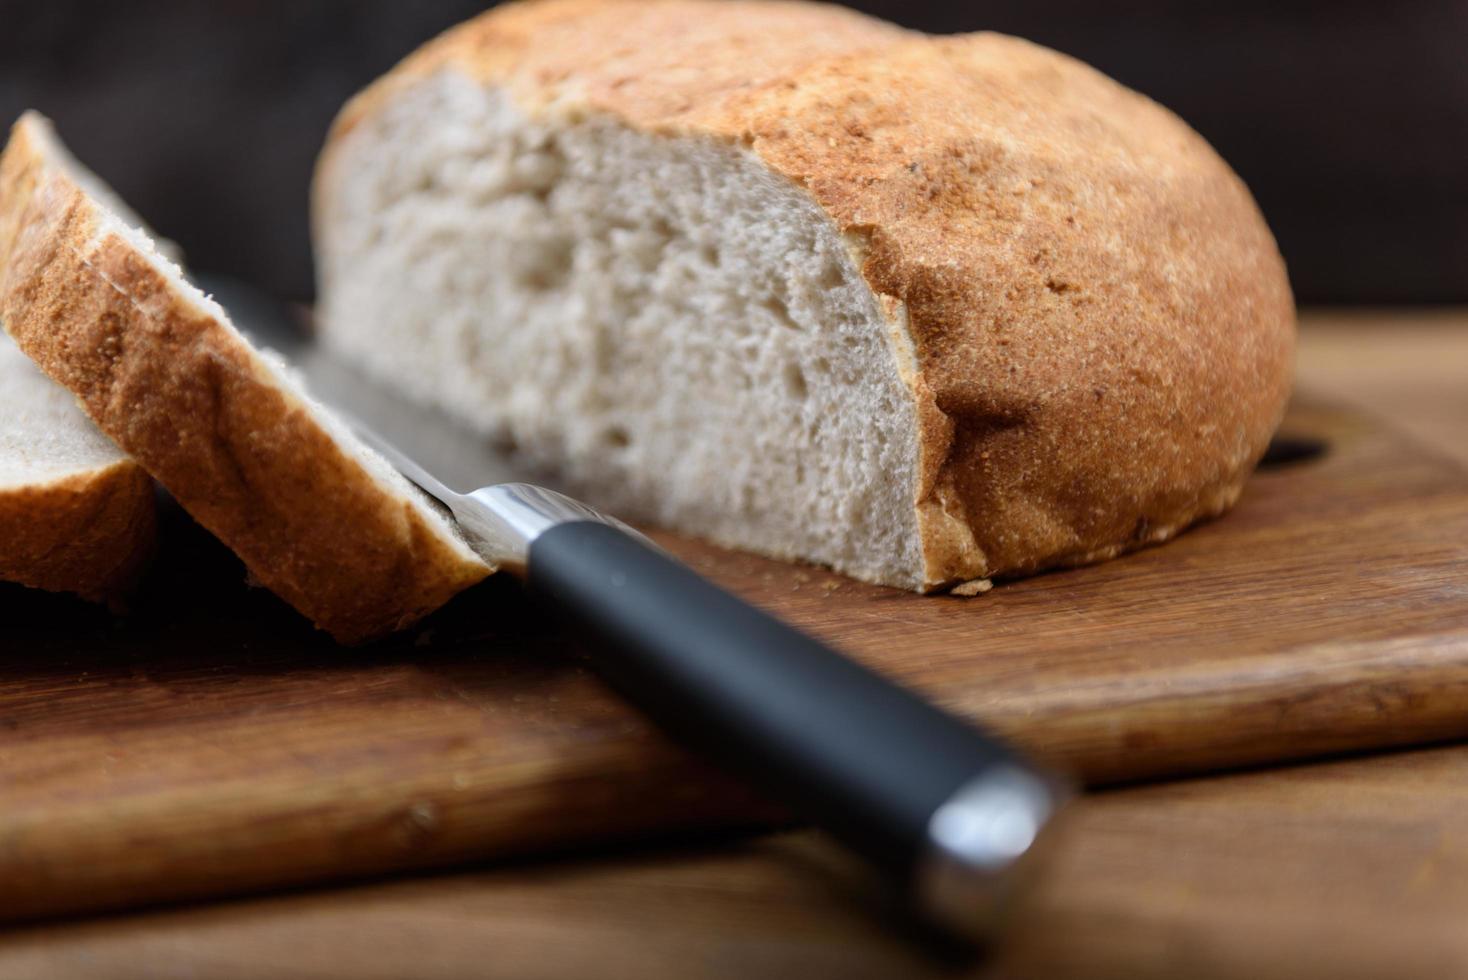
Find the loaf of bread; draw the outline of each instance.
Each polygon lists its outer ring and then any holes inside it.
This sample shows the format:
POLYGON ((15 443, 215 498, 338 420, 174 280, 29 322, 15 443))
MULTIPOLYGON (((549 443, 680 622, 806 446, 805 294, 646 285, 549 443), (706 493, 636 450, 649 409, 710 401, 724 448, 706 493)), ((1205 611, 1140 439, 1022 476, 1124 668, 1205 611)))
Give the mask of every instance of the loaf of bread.
POLYGON ((127 591, 153 549, 156 522, 153 484, 145 472, 96 429, 76 405, 70 393, 48 380, 0 331, 0 579, 52 591, 74 592, 93 600, 115 600, 127 591))
POLYGON ((0 320, 23 352, 73 395, 98 427, 163 485, 187 511, 240 556, 252 575, 344 643, 366 640, 412 623, 491 570, 462 540, 453 523, 323 409, 311 402, 286 368, 255 350, 214 302, 194 287, 145 233, 104 204, 109 195, 71 159, 45 119, 29 113, 18 122, 0 160, 0 320))
POLYGON ((318 166, 313 200, 323 341, 381 378, 476 425, 571 490, 620 514, 778 557, 813 560, 866 580, 919 589, 1102 559, 1169 536, 1232 505, 1283 413, 1291 378, 1295 312, 1280 254, 1246 187, 1202 139, 1168 111, 1073 60, 1021 40, 993 34, 926 37, 828 5, 752 2, 546 0, 502 6, 433 41, 351 102, 339 116, 318 166))

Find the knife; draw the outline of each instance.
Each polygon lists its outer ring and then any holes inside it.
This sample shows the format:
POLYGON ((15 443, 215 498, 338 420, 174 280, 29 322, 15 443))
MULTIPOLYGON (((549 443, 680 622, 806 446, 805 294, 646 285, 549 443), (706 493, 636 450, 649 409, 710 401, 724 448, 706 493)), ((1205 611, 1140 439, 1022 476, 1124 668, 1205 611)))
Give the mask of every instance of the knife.
POLYGON ((276 351, 303 374, 310 393, 347 419, 359 436, 453 514, 466 535, 587 636, 591 661, 615 689, 671 735, 743 776, 883 869, 922 918, 961 938, 991 940, 1007 906, 1041 861, 1070 788, 1001 741, 713 585, 625 524, 554 490, 516 480, 487 442, 440 414, 385 391, 312 344, 269 297, 233 280, 208 279, 211 288, 251 338, 276 351))

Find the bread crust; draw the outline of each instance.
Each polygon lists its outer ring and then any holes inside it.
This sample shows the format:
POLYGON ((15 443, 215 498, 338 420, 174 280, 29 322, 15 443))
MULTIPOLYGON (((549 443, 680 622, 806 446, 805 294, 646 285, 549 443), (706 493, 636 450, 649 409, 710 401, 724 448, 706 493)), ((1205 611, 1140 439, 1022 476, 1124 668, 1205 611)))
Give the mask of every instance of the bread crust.
POLYGON ((73 592, 93 601, 116 601, 132 586, 154 550, 156 523, 153 482, 141 468, 125 458, 111 464, 69 475, 51 482, 0 489, 0 579, 50 591, 73 592))
POLYGON ((20 347, 54 380, 71 390, 94 422, 162 484, 186 510, 240 556, 254 578, 278 594, 341 642, 356 643, 405 627, 489 573, 490 569, 424 516, 411 501, 386 490, 325 430, 314 410, 275 383, 258 356, 241 337, 185 295, 131 243, 111 232, 100 234, 96 207, 63 169, 47 156, 37 116, 18 122, 0 163, 0 317, 20 347))
POLYGON ((746 148, 810 195, 843 233, 882 309, 910 339, 918 370, 907 377, 921 426, 917 512, 924 557, 923 588, 1098 560, 1169 536, 1232 505, 1283 414, 1293 373, 1294 307, 1282 258, 1248 190, 1204 140, 1166 110, 1068 57, 996 33, 929 38, 832 6, 740 0, 708 4, 690 0, 541 0, 501 6, 430 43, 346 106, 334 127, 317 172, 317 209, 333 187, 336 152, 355 125, 413 82, 447 68, 502 87, 530 115, 606 113, 646 132, 707 138, 746 148))

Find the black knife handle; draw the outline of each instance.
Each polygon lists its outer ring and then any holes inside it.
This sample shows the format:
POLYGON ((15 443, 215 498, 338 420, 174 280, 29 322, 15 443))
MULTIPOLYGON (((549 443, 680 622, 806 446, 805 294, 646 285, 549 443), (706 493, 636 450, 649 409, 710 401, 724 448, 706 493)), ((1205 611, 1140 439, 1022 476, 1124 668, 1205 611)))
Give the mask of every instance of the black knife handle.
POLYGON ((1058 784, 999 741, 707 582, 690 568, 616 528, 596 521, 571 521, 543 531, 530 546, 526 575, 530 589, 599 640, 593 657, 612 684, 674 736, 708 753, 866 856, 910 888, 925 911, 953 930, 984 935, 1020 867, 1031 863, 1035 840, 1065 796, 1058 784))

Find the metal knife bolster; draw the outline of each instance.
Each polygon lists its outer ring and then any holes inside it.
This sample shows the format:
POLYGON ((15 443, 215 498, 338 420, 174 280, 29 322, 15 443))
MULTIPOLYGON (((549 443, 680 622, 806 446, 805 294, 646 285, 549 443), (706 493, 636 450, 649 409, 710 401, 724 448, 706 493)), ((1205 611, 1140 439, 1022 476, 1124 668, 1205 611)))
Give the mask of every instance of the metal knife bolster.
POLYGON ((564 523, 590 521, 614 527, 659 551, 663 550, 635 529, 615 518, 568 496, 540 486, 523 483, 506 483, 485 487, 446 501, 451 511, 473 546, 503 569, 523 577, 528 567, 530 548, 546 531, 564 523))

